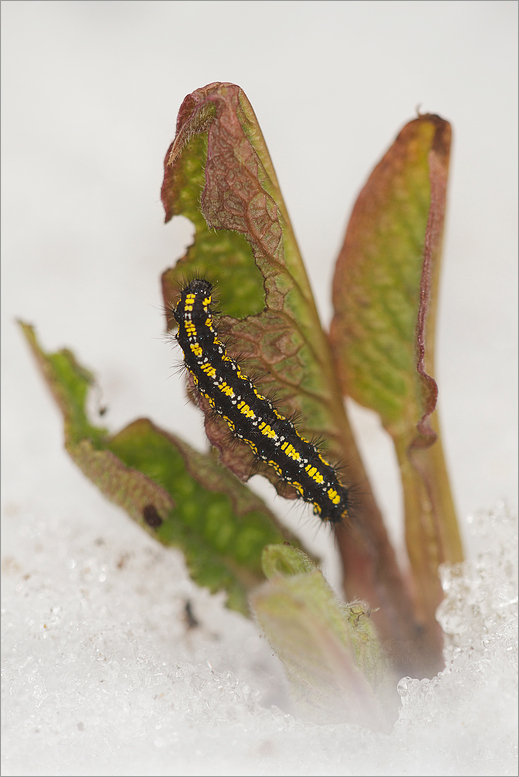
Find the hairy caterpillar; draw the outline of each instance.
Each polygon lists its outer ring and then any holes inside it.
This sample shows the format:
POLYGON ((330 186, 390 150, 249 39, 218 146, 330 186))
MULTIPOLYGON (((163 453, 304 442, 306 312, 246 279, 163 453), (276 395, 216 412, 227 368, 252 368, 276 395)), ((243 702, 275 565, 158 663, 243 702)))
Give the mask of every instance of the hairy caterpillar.
POLYGON ((324 522, 339 523, 347 518, 350 505, 350 489, 341 483, 333 466, 324 459, 318 448, 300 435, 293 423, 278 412, 271 401, 262 395, 236 362, 227 353, 214 328, 211 310, 212 286, 207 280, 195 279, 183 289, 174 313, 178 326, 176 338, 184 354, 185 365, 193 377, 197 389, 209 402, 211 406, 227 423, 233 435, 247 443, 256 457, 271 466, 282 480, 291 484, 303 500, 312 504, 315 512, 324 522))

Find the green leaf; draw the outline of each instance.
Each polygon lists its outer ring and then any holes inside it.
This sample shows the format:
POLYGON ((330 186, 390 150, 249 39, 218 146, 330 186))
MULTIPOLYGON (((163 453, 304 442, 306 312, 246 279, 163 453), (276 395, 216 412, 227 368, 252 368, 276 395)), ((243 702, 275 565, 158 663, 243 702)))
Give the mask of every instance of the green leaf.
POLYGON ((350 722, 376 729, 388 730, 388 722, 381 704, 385 692, 383 666, 380 649, 367 606, 359 601, 349 606, 339 602, 320 571, 299 550, 286 546, 265 547, 263 562, 268 581, 252 594, 251 601, 257 620, 267 640, 283 663, 298 713, 318 723, 350 722))
MULTIPOLYGON (((406 642, 414 640, 420 628, 414 621, 412 600, 400 572, 345 413, 341 389, 332 359, 329 341, 322 329, 274 169, 256 117, 243 91, 234 84, 214 83, 188 94, 180 108, 175 138, 166 155, 162 196, 167 221, 179 213, 192 220, 195 227, 195 238, 185 257, 163 275, 163 293, 167 311, 178 303, 179 285, 195 276, 207 277, 215 285, 219 310, 237 317, 222 316, 216 326, 226 340, 229 353, 240 360, 247 374, 261 376, 260 390, 275 399, 278 410, 286 416, 296 415, 300 432, 308 439, 321 439, 327 460, 347 463, 344 481, 360 485, 356 498, 360 527, 353 524, 337 528, 344 563, 346 598, 369 600, 382 635, 406 642)), ((283 496, 295 498, 295 490, 281 483, 271 468, 256 462, 245 444, 230 445, 226 423, 213 415, 205 399, 196 399, 204 412, 207 437, 219 449, 222 462, 244 482, 255 471, 270 479, 283 496)))
POLYGON ((419 618, 432 630, 437 632, 434 613, 442 595, 437 573, 439 563, 461 561, 462 552, 455 512, 441 446, 437 438, 438 421, 431 418, 436 406, 437 387, 433 378, 434 332, 451 137, 450 124, 437 116, 424 115, 406 125, 369 178, 354 207, 336 269, 333 288, 335 313, 331 329, 331 341, 344 393, 380 414, 384 425, 393 438, 402 476, 406 514, 407 547, 418 589, 417 601, 419 618))
MULTIPOLYGON (((392 146, 374 170, 358 198, 352 213, 341 252, 337 261, 333 290, 335 314, 331 329, 331 338, 344 392, 360 403, 376 410, 389 430, 405 427, 409 438, 416 436, 416 425, 424 410, 422 379, 417 373, 417 323, 420 306, 427 303, 428 294, 422 283, 426 235, 431 203, 430 154, 437 156, 441 142, 442 175, 446 178, 450 143, 450 125, 437 117, 423 116, 407 124, 392 146)), ((443 220, 444 200, 433 204, 440 212, 437 217, 443 220)))
POLYGON ((299 549, 285 545, 272 545, 264 549, 262 556, 262 566, 267 579, 271 579, 277 575, 285 577, 298 574, 303 574, 311 571, 315 568, 315 564, 299 549))
MULTIPOLYGON (((179 112, 176 136, 166 155, 162 197, 168 222, 174 215, 183 214, 195 225, 195 238, 185 257, 163 275, 163 287, 166 309, 172 309, 178 300, 179 286, 187 278, 202 274, 215 284, 219 308, 228 315, 219 322, 223 332, 231 334, 230 353, 245 355, 247 371, 262 375, 262 391, 275 388, 281 411, 286 415, 299 413, 303 433, 310 438, 319 437, 328 440, 330 456, 349 460, 352 440, 332 366, 329 346, 320 324, 306 274, 268 151, 252 108, 240 87, 227 83, 213 83, 187 96, 179 112)), ((255 461, 237 445, 228 451, 222 441, 222 421, 209 418, 206 424, 207 435, 225 456, 225 463, 242 478, 251 472, 255 461)))
POLYGON ((285 541, 289 536, 261 500, 246 488, 210 455, 201 454, 176 437, 160 429, 147 419, 138 419, 114 436, 90 423, 85 410, 87 393, 94 383, 94 376, 77 362, 71 351, 65 349, 53 354, 46 354, 39 345, 32 325, 19 322, 43 375, 64 416, 65 446, 74 461, 107 498, 122 508, 149 533, 164 544, 183 550, 192 579, 212 592, 227 591, 229 608, 248 614, 247 593, 264 580, 261 564, 261 555, 265 544, 285 541))

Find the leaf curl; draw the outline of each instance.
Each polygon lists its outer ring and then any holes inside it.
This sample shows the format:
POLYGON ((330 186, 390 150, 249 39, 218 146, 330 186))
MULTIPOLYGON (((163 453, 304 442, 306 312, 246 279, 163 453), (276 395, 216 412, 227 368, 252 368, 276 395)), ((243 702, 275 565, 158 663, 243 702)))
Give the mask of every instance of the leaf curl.
POLYGON ((438 420, 433 416, 437 399, 437 387, 434 376, 434 335, 451 137, 450 124, 438 116, 426 114, 407 124, 372 173, 356 201, 337 263, 333 286, 334 315, 330 337, 343 393, 379 413, 385 427, 393 438, 401 472, 406 513, 406 538, 408 552, 417 583, 417 612, 432 633, 438 631, 434 614, 442 595, 437 573, 439 563, 460 561, 462 557, 461 543, 441 445, 438 439, 438 420))
MULTIPOLYGON (((260 557, 266 543, 284 541, 290 536, 259 498, 232 476, 213 456, 197 452, 183 441, 159 428, 148 419, 137 419, 115 435, 90 423, 85 408, 87 394, 95 381, 93 374, 79 364, 70 350, 65 349, 50 355, 41 348, 32 325, 19 322, 44 377, 64 417, 65 446, 72 459, 108 499, 123 509, 144 529, 163 544, 178 548, 183 552, 193 580, 213 592, 226 591, 228 607, 248 615, 247 594, 264 579, 260 557)), ((297 540, 290 535, 291 542, 297 545, 297 540)))

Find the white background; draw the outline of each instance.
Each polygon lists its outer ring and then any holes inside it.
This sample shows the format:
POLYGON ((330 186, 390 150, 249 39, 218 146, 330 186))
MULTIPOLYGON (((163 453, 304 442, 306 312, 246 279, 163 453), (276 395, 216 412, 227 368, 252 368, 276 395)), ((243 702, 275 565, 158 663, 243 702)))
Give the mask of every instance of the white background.
MULTIPOLYGON (((83 364, 96 371, 109 411, 103 420, 114 431, 142 414, 203 447, 205 441, 197 411, 186 405, 183 384, 172 368, 178 356, 164 340, 159 275, 180 256, 192 233, 182 218, 164 227, 160 193, 163 156, 173 137, 178 108, 186 94, 213 81, 232 81, 244 88, 263 130, 326 325, 331 318, 330 287, 334 262, 356 194, 401 127, 419 111, 438 113, 453 124, 454 138, 439 318, 437 375, 443 436, 461 521, 475 509, 490 507, 501 497, 516 505, 517 379, 517 3, 502 2, 146 2, 2 2, 2 403, 4 554, 23 557, 23 527, 29 516, 54 519, 57 537, 69 523, 101 533, 108 528, 138 544, 141 536, 123 513, 105 502, 62 451, 62 421, 43 385, 14 321, 17 316, 34 323, 45 349, 70 346, 83 364)), ((376 423, 361 413, 357 421, 393 532, 399 534, 400 496, 394 481, 390 448, 378 435, 376 423)), ((314 538, 316 527, 278 499, 273 507, 314 538)), ((316 541, 333 552, 322 531, 316 541)))

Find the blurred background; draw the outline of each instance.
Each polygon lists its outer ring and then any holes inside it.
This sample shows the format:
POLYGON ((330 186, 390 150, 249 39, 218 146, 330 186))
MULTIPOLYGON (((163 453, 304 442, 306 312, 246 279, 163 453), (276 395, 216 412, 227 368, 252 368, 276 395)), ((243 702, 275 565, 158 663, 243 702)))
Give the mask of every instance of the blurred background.
MULTIPOLYGON (((357 192, 401 128, 420 111, 437 113, 452 123, 454 134, 437 342, 439 399, 444 442, 463 534, 468 535, 468 516, 503 499, 516 508, 517 452, 517 2, 254 2, 45 2, 2 2, 2 618, 2 774, 422 774, 452 774, 511 773, 515 740, 516 674, 506 675, 516 636, 489 643, 489 629, 505 606, 499 581, 510 575, 502 553, 489 562, 486 583, 459 618, 468 645, 467 674, 446 676, 434 701, 429 690, 415 689, 421 705, 405 707, 399 735, 374 739, 343 727, 307 727, 270 705, 284 706, 281 668, 252 623, 224 608, 222 599, 190 584, 180 553, 159 546, 86 480, 64 451, 62 421, 15 323, 17 316, 35 324, 44 349, 72 348, 80 362, 94 371, 104 394, 91 400, 94 417, 114 431, 144 415, 203 449, 206 445, 200 413, 186 402, 184 380, 174 368, 181 356, 165 338, 159 275, 183 253, 193 234, 189 223, 180 218, 165 226, 160 196, 164 155, 174 135, 177 113, 186 94, 213 81, 239 83, 253 105, 270 151, 326 327, 331 319, 330 293, 334 264, 357 192), (482 632, 476 602, 483 601, 485 649, 473 652, 482 632), (200 625, 193 630, 186 623, 186 602, 200 625), (100 402, 109 408, 101 420, 97 414, 100 402)), ((402 542, 401 497, 391 446, 371 413, 353 407, 352 420, 395 544, 402 542)), ((252 485, 325 562, 324 573, 336 586, 340 581, 333 540, 309 513, 274 496, 273 488, 256 477, 252 485)), ((485 548, 504 530, 512 549, 513 521, 483 519, 485 548)))
MULTIPOLYGON (((452 122, 454 134, 439 318, 437 376, 443 437, 461 522, 474 510, 491 507, 501 497, 516 505, 517 443, 517 6, 515 2, 139 2, 2 2, 2 405, 4 538, 11 551, 21 544, 20 524, 27 513, 126 531, 131 521, 102 498, 64 453, 61 418, 41 380, 15 322, 16 316, 35 324, 44 348, 71 347, 82 364, 96 372, 108 410, 102 421, 115 431, 141 415, 205 447, 200 413, 186 403, 184 381, 173 369, 180 356, 164 338, 159 277, 182 254, 193 232, 182 217, 164 227, 160 193, 163 157, 174 135, 178 108, 188 92, 216 80, 239 83, 252 103, 268 145, 325 325, 331 320, 330 291, 334 264, 355 197, 372 169, 402 127, 420 111, 437 113, 452 122)), ((372 414, 354 408, 354 424, 367 465, 396 542, 401 538, 401 497, 389 444, 372 414)), ((269 485, 254 484, 276 510, 322 552, 334 555, 331 540, 292 504, 275 498, 269 485)))

